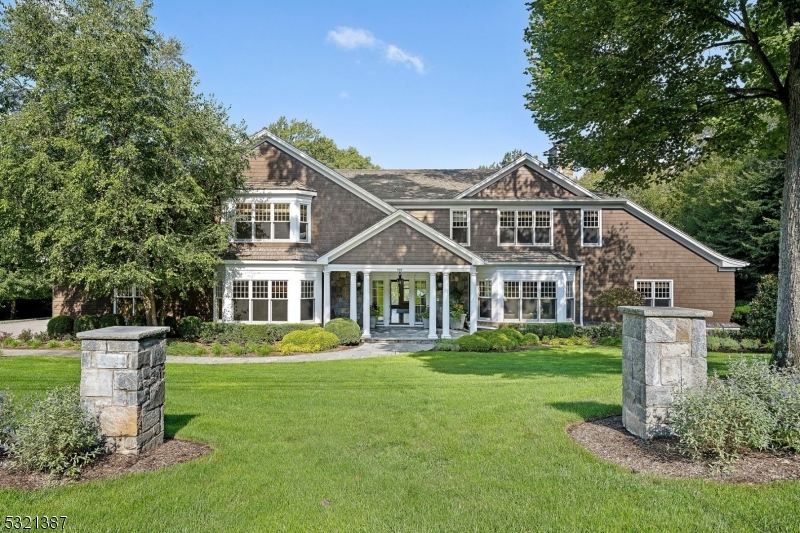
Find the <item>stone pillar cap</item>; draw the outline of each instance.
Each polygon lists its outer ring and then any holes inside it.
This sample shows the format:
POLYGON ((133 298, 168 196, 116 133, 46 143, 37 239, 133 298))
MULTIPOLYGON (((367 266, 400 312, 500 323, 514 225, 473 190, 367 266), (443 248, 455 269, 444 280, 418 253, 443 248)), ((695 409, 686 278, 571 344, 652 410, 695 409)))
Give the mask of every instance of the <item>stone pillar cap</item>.
POLYGON ((647 317, 687 318, 705 318, 714 316, 712 311, 688 308, 676 307, 660 307, 638 306, 620 306, 616 309, 623 314, 629 314, 647 317))
POLYGON ((80 332, 76 335, 79 340, 139 340, 147 338, 164 336, 170 331, 169 327, 122 326, 121 326, 113 326, 104 328, 80 332))

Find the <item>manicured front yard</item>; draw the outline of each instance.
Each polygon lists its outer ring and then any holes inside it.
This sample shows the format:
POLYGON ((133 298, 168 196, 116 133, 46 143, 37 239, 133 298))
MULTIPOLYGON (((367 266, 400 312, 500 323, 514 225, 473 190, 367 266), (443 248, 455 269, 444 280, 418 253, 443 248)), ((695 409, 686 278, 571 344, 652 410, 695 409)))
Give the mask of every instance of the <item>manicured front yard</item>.
MULTIPOLYGON (((570 440, 564 429, 573 422, 621 411, 621 351, 615 348, 564 347, 502 354, 430 353, 364 360, 272 365, 167 365, 167 434, 209 442, 217 451, 209 457, 162 471, 29 493, 0 490, 0 515, 68 515, 67 531, 218 530, 361 531, 798 531, 800 482, 747 486, 646 477, 598 460, 570 440)), ((0 389, 8 387, 20 396, 79 381, 79 359, 16 357, 0 359, 0 389)), ((712 356, 715 366, 721 369, 728 355, 712 356)))

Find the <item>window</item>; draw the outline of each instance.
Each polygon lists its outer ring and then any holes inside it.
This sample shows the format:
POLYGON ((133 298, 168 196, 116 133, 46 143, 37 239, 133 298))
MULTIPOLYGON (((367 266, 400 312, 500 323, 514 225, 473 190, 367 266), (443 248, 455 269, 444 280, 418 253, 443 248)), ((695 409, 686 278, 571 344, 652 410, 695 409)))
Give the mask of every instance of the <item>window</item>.
POLYGON ((372 309, 378 309, 379 314, 376 318, 376 323, 382 323, 384 319, 384 280, 372 280, 372 296, 371 305, 372 309))
POLYGON ((552 281, 504 281, 504 320, 555 320, 557 307, 556 292, 556 282, 552 281))
POLYGON ((469 245, 469 211, 465 210, 453 210, 451 213, 451 239, 460 244, 467 246, 469 245))
POLYGON ((491 320, 493 311, 492 304, 492 280, 478 281, 479 316, 481 318, 491 320))
POLYGON ((121 289, 114 289, 114 293, 113 312, 126 315, 135 316, 137 313, 137 300, 140 300, 135 285, 121 289))
POLYGON ((255 280, 251 282, 246 280, 233 280, 233 320, 247 322, 251 321, 264 322, 288 322, 288 281, 255 280))
POLYGON ((582 246, 601 246, 601 210, 582 210, 582 246))
MULTIPOLYGON (((241 241, 264 240, 292 240, 291 228, 292 222, 290 203, 236 203, 235 238, 241 241)), ((309 206, 303 203, 298 211, 298 238, 300 242, 310 242, 309 223, 309 206)))
POLYGON ((427 280, 415 280, 415 322, 421 324, 422 320, 421 313, 426 310, 428 306, 427 301, 427 280))
POLYGON ((302 280, 301 283, 301 320, 314 320, 315 300, 315 289, 313 280, 302 280))
POLYGON ((309 205, 301 204, 300 207, 300 215, 299 234, 299 238, 300 242, 310 242, 309 223, 309 205))
POLYGON ((635 289, 645 297, 645 306, 658 307, 672 307, 672 280, 635 280, 635 289))
POLYGON ((552 211, 528 211, 499 211, 499 245, 507 245, 548 246, 552 244, 552 211))
POLYGON ((566 319, 574 321, 575 317, 575 302, 574 285, 574 281, 566 281, 566 319))

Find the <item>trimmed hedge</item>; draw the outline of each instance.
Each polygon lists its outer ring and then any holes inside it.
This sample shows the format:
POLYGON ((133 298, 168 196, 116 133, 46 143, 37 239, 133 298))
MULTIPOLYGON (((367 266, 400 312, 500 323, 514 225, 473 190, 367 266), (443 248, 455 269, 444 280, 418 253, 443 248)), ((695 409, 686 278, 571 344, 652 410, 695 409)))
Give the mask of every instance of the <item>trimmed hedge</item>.
POLYGON ((133 316, 127 320, 127 326, 146 326, 147 324, 145 316, 140 314, 133 316))
MULTIPOLYGON (((519 343, 514 335, 510 331, 502 330, 483 330, 475 333, 474 335, 486 339, 490 344, 491 351, 506 352, 519 348, 519 343)), ((522 339, 522 335, 517 331, 514 332, 522 339)))
POLYGON ((163 326, 171 328, 168 334, 170 337, 174 337, 178 336, 178 325, 179 321, 173 316, 168 315, 163 318, 163 326))
POLYGON ((559 323, 537 324, 511 324, 507 323, 499 325, 499 329, 504 331, 515 330, 523 334, 533 333, 541 338, 545 336, 552 337, 569 338, 576 335, 576 329, 581 327, 571 322, 563 322, 559 323))
POLYGON ((348 318, 335 318, 326 324, 324 328, 327 331, 336 335, 342 345, 358 345, 361 340, 361 329, 356 322, 348 318))
POLYGON ((98 317, 94 315, 81 315, 75 320, 74 325, 74 332, 77 333, 90 330, 99 329, 100 325, 100 322, 98 317))
POLYGON ((487 339, 473 334, 469 334, 461 337, 455 340, 455 341, 459 348, 459 351, 472 352, 487 352, 491 351, 491 344, 487 339))
POLYGON ((284 324, 246 324, 236 323, 206 322, 202 324, 197 341, 207 344, 217 343, 222 344, 246 344, 250 342, 258 344, 279 342, 285 335, 293 331, 307 330, 319 326, 315 324, 288 323, 284 324))
POLYGON ((526 347, 533 346, 537 346, 541 344, 540 339, 537 334, 531 333, 525 334, 520 342, 520 346, 526 347))
POLYGON ((120 314, 107 314, 99 317, 99 327, 103 328, 107 327, 120 326, 125 326, 125 321, 124 316, 120 314))
POLYGON ((50 337, 59 338, 72 334, 74 330, 74 322, 71 317, 64 315, 60 315, 49 319, 47 326, 47 332, 50 337))
POLYGON ((335 348, 339 345, 339 340, 336 335, 317 326, 309 329, 292 331, 286 334, 281 341, 276 344, 276 348, 283 354, 287 354, 299 352, 306 353, 311 353, 318 352, 335 348))
POLYGON ((178 332, 180 337, 189 340, 193 340, 198 338, 200 334, 203 325, 203 321, 199 317, 193 316, 188 316, 181 319, 178 324, 178 332))

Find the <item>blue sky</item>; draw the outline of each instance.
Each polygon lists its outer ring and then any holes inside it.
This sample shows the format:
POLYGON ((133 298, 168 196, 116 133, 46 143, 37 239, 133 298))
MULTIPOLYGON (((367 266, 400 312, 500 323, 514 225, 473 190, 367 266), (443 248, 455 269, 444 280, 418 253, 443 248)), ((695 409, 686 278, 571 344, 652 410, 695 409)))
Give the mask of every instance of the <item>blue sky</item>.
POLYGON ((528 19, 523 1, 421 1, 381 2, 263 1, 155 0, 156 30, 181 40, 187 46, 186 58, 196 70, 201 92, 212 93, 229 108, 232 120, 245 120, 251 133, 282 116, 308 120, 343 147, 352 145, 384 168, 470 168, 500 160, 505 152, 517 148, 539 156, 550 146, 547 138, 537 128, 523 104, 527 83, 523 36, 528 19))

